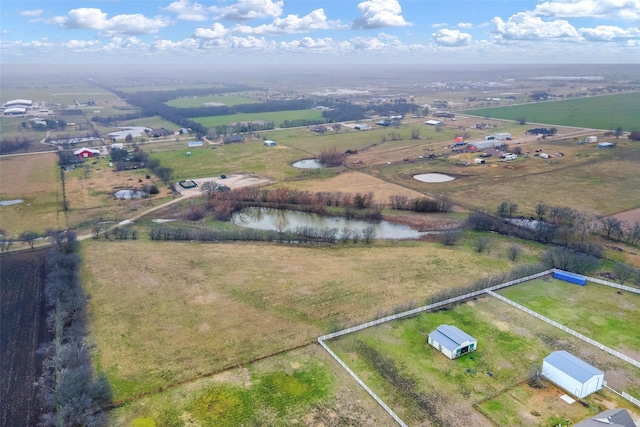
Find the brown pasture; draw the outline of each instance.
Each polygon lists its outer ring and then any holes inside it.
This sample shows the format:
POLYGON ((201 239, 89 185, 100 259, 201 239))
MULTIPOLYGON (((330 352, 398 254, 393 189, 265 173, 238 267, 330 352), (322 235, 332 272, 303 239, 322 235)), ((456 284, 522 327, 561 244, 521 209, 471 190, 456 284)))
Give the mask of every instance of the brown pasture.
POLYGON ((42 154, 15 156, 8 156, 0 158, 0 200, 24 199, 23 203, 6 206, 0 206, 0 228, 4 229, 9 237, 17 237, 22 231, 29 230, 43 233, 47 228, 63 228, 67 226, 62 211, 62 196, 59 173, 59 169, 56 164, 57 156, 53 153, 42 154))
POLYGON ((433 243, 388 243, 370 246, 298 247, 259 243, 225 244, 162 243, 139 240, 119 242, 85 240, 82 245, 84 283, 90 297, 90 332, 97 345, 96 359, 101 369, 108 373, 117 399, 128 397, 200 376, 234 364, 244 364, 256 358, 309 342, 332 327, 358 323, 388 313, 398 306, 413 301, 420 303, 439 290, 470 283, 478 278, 507 268, 510 264, 495 251, 491 255, 445 248, 433 243))

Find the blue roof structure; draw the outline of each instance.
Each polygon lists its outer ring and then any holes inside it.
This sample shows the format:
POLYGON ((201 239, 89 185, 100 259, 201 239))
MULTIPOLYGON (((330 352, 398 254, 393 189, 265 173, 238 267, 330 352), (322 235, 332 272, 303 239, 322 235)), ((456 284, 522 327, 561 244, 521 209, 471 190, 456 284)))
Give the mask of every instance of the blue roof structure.
POLYGON ((467 341, 476 342, 477 340, 455 326, 443 324, 431 333, 429 335, 442 346, 451 351, 455 350, 462 344, 467 341))
POLYGON ((556 351, 552 353, 544 359, 545 362, 550 364, 559 369, 571 377, 583 383, 596 375, 602 375, 605 373, 590 365, 573 355, 563 350, 559 351, 556 351))

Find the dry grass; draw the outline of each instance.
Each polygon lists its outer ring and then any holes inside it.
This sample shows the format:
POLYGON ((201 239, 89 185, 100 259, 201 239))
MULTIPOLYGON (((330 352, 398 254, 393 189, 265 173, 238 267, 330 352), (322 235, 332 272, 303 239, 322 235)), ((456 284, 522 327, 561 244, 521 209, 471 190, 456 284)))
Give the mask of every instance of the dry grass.
POLYGON ((118 399, 205 374, 236 363, 245 363, 255 358, 311 341, 334 325, 357 323, 390 312, 393 308, 411 301, 420 302, 438 290, 472 282, 478 277, 502 270, 509 265, 506 260, 442 247, 438 244, 418 243, 389 243, 384 246, 327 247, 317 248, 283 246, 267 244, 214 244, 84 241, 83 246, 84 282, 91 297, 91 335, 98 345, 97 360, 101 369, 108 373, 118 399))
POLYGON ((324 192, 339 191, 354 194, 358 193, 363 194, 374 193, 374 199, 376 203, 389 203, 390 196, 395 195, 403 195, 412 198, 421 197, 423 194, 414 190, 411 190, 396 184, 389 183, 370 175, 356 171, 349 171, 324 180, 302 181, 292 181, 285 184, 286 186, 313 192, 324 192))
POLYGON ((0 200, 24 199, 23 203, 0 207, 0 228, 7 230, 8 236, 15 237, 22 231, 29 230, 43 232, 48 228, 62 228, 66 226, 62 212, 62 198, 59 174, 59 170, 56 163, 58 157, 53 153, 0 158, 0 200))

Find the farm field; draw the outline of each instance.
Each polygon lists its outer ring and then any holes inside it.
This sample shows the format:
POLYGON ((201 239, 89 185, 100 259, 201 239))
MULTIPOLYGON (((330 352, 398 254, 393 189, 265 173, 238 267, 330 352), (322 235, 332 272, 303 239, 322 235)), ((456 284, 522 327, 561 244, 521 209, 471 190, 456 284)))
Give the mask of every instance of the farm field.
POLYGON ((164 386, 199 377, 235 364, 244 364, 255 358, 308 343, 329 329, 378 317, 410 301, 421 302, 436 292, 456 284, 468 284, 480 277, 509 268, 512 264, 496 250, 489 254, 478 254, 471 248, 454 250, 436 243, 420 242, 394 242, 355 246, 299 247, 257 243, 219 244, 163 243, 144 240, 112 242, 101 240, 82 241, 83 277, 87 293, 91 295, 89 330, 97 346, 96 365, 109 376, 116 400, 126 399, 164 386))
POLYGON ((630 403, 620 399, 608 391, 602 391, 587 397, 588 407, 564 404, 558 397, 563 393, 550 383, 540 390, 532 388, 525 382, 541 365, 542 359, 555 350, 564 349, 603 370, 609 386, 620 391, 639 393, 635 384, 640 383, 640 370, 583 342, 496 299, 487 296, 443 309, 388 323, 340 337, 327 343, 334 352, 406 422, 413 425, 428 421, 446 425, 493 425, 476 411, 474 404, 478 404, 487 417, 500 425, 517 426, 547 426, 560 417, 567 418, 573 423, 613 405, 627 408, 638 416, 640 411, 630 403), (454 324, 478 340, 478 350, 452 361, 427 344, 427 335, 441 324, 454 324), (411 397, 411 391, 422 393, 426 398, 419 400, 411 397), (393 384, 387 375, 396 371, 394 378, 405 378, 393 384))
POLYGON ((43 291, 46 272, 45 262, 47 249, 30 251, 1 256, 2 272, 0 276, 0 346, 2 350, 0 361, 0 393, 3 397, 0 403, 0 424, 4 426, 36 426, 42 411, 42 407, 33 384, 41 375, 43 356, 36 353, 41 344, 51 339, 46 322, 45 300, 43 291))
POLYGON ((640 319, 640 295, 628 292, 617 293, 617 289, 591 282, 583 287, 555 279, 547 280, 540 279, 504 289, 497 292, 504 296, 601 343, 617 350, 635 359, 640 361, 640 331, 637 327, 636 319, 640 319))
POLYGON ((525 117, 528 123, 541 123, 555 125, 572 126, 589 128, 614 130, 619 127, 627 131, 636 130, 640 125, 637 119, 637 107, 640 103, 640 92, 629 93, 563 100, 542 102, 515 106, 468 110, 464 113, 481 117, 485 116, 512 120, 516 120, 520 117, 525 117))
POLYGON ((188 97, 173 99, 164 103, 172 107, 181 108, 198 107, 208 103, 219 103, 229 107, 237 105, 258 103, 259 101, 244 96, 227 94, 228 95, 214 95, 208 96, 188 97))
POLYGON ((6 206, 0 206, 0 228, 7 231, 10 237, 16 238, 21 231, 29 230, 44 233, 47 228, 65 228, 66 224, 62 208, 62 193, 57 157, 54 153, 5 157, 0 158, 0 180, 3 184, 0 188, 0 200, 6 200, 23 199, 22 203, 6 206))
MULTIPOLYGON (((172 129, 176 130, 180 127, 178 125, 172 122, 163 119, 159 116, 152 116, 143 118, 119 122, 119 126, 144 126, 150 128, 159 128, 172 129)), ((187 135, 181 135, 180 138, 189 138, 194 139, 187 135)), ((144 138, 148 139, 145 135, 144 138)))
POLYGON ((270 121, 274 123, 275 127, 280 127, 285 120, 293 121, 294 120, 322 120, 322 112, 318 110, 297 110, 273 112, 253 113, 240 113, 231 115, 204 117, 189 118, 208 127, 227 125, 238 122, 249 122, 270 121))

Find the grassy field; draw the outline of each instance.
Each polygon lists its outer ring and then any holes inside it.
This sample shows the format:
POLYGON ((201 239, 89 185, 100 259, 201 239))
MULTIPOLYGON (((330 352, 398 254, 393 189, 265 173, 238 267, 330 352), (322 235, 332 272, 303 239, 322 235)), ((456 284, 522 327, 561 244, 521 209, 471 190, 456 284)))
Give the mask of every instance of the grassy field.
POLYGON ((194 97, 180 98, 175 99, 165 102, 167 105, 178 108, 198 107, 208 103, 219 103, 228 106, 232 106, 244 104, 251 104, 260 102, 254 99, 238 95, 233 95, 229 94, 227 95, 215 95, 194 97))
POLYGON ((174 168, 174 180, 190 178, 208 177, 241 172, 253 173, 263 178, 278 180, 295 177, 303 173, 303 171, 292 167, 290 163, 305 157, 305 154, 282 145, 275 147, 265 147, 259 139, 243 143, 215 146, 214 150, 207 146, 187 149, 185 140, 183 149, 177 150, 173 144, 168 151, 159 151, 159 147, 153 146, 152 157, 159 159, 162 165, 174 168), (186 151, 191 152, 191 156, 187 157, 186 151))
POLYGON ((272 121, 277 128, 286 120, 322 120, 322 112, 318 110, 298 110, 273 112, 255 113, 240 113, 231 115, 204 117, 189 118, 208 127, 215 126, 228 125, 232 123, 241 122, 272 121))
POLYGON ((545 102, 515 106, 480 109, 464 111, 465 113, 483 117, 487 116, 504 119, 514 120, 524 116, 528 122, 611 130, 621 127, 627 131, 635 130, 640 128, 637 115, 637 107, 640 103, 640 92, 630 93, 545 102))
POLYGON ((246 367, 226 371, 219 374, 143 398, 134 405, 125 405, 111 412, 111 426, 160 425, 181 425, 176 418, 193 420, 203 426, 236 426, 243 422, 248 425, 288 426, 297 424, 308 425, 345 425, 354 426, 377 425, 390 425, 391 419, 376 402, 369 398, 362 388, 353 386, 352 380, 344 370, 330 359, 329 355, 319 346, 312 344, 302 348, 271 357, 251 364, 246 367), (226 411, 217 410, 223 406, 226 411), (246 405, 248 399, 251 406, 246 405))
POLYGON ((590 282, 584 287, 578 286, 559 280, 545 280, 539 279, 521 285, 508 288, 500 291, 502 295, 610 347, 637 359, 640 359, 640 331, 637 327, 635 320, 640 319, 640 295, 627 292, 618 295, 616 289, 590 282))
POLYGON ((153 117, 148 117, 120 122, 119 125, 122 126, 143 126, 151 128, 160 128, 164 127, 166 129, 176 129, 180 126, 172 122, 163 119, 159 116, 151 116, 153 117))
POLYGON ((543 322, 534 320, 531 316, 490 297, 482 297, 450 308, 379 326, 341 337, 329 343, 330 347, 377 393, 410 424, 418 424, 428 419, 448 420, 452 413, 458 418, 448 421, 468 425, 492 425, 485 420, 478 419, 472 404, 479 403, 487 416, 502 425, 517 426, 548 426, 557 417, 565 417, 575 422, 604 408, 606 400, 612 400, 621 407, 634 408, 631 404, 616 399, 612 393, 601 392, 586 398, 590 408, 564 405, 558 398, 562 393, 552 387, 539 391, 521 383, 540 367, 543 358, 554 350, 564 349, 604 370, 609 385, 615 389, 638 394, 637 385, 640 380, 640 372, 628 364, 580 341, 543 322), (478 350, 452 361, 427 344, 427 335, 441 324, 454 324, 478 339, 478 350), (405 389, 394 387, 380 376, 380 371, 366 362, 366 349, 376 352, 394 363, 400 375, 414 380, 417 388, 427 395, 435 393, 440 397, 432 412, 408 399, 405 389), (521 406, 519 410, 511 410, 516 404, 521 406), (550 396, 552 402, 544 404, 550 396))
POLYGON ((10 237, 16 238, 20 232, 27 230, 43 233, 49 228, 66 228, 66 223, 62 207, 62 195, 59 171, 57 164, 57 156, 53 153, 8 157, 0 158, 0 181, 2 185, 0 189, 0 200, 23 199, 23 203, 7 206, 0 206, 0 228, 6 231, 10 237))
POLYGON ((90 328, 92 339, 97 343, 96 364, 109 375, 117 400, 155 390, 159 387, 197 377, 234 364, 243 364, 257 357, 310 342, 334 325, 347 324, 377 317, 410 301, 423 301, 435 292, 452 286, 470 283, 477 278, 503 270, 512 264, 497 250, 487 254, 477 254, 470 248, 454 249, 427 242, 392 242, 366 246, 294 247, 269 244, 215 244, 161 243, 142 240, 118 242, 92 241, 82 243, 83 279, 90 296, 90 328))

